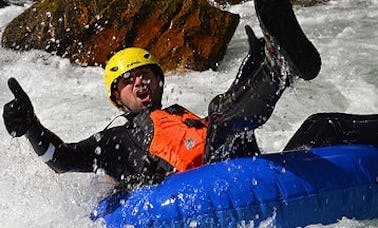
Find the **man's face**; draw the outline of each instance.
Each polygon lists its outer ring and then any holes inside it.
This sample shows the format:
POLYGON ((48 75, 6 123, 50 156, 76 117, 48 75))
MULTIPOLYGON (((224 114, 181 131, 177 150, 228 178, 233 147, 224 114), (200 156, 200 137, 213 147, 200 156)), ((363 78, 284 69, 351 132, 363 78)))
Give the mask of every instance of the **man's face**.
POLYGON ((148 67, 141 67, 124 74, 119 80, 117 84, 114 94, 117 104, 126 108, 131 111, 139 110, 144 109, 148 109, 152 110, 161 108, 161 100, 163 89, 163 83, 159 75, 157 75, 148 67))

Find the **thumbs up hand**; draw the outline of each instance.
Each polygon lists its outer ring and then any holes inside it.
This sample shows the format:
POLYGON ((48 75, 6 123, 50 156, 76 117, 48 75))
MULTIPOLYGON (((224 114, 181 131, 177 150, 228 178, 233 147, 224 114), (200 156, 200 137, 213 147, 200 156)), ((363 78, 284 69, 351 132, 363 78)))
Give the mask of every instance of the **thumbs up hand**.
POLYGON ((22 136, 27 133, 31 126, 38 121, 37 117, 35 116, 33 106, 28 96, 15 78, 10 78, 8 81, 8 85, 10 90, 14 94, 15 98, 8 103, 4 105, 3 112, 3 117, 4 123, 8 132, 14 137, 18 137, 22 136))

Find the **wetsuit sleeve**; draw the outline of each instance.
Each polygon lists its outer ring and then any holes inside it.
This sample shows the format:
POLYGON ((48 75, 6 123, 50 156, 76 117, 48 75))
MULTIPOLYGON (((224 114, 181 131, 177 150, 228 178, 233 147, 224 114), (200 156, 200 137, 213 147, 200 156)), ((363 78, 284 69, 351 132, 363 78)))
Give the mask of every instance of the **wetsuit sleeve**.
POLYGON ((26 136, 29 140, 33 148, 42 161, 49 165, 55 172, 60 173, 69 171, 88 172, 93 172, 94 151, 96 147, 96 141, 93 136, 78 143, 67 144, 55 134, 36 121, 26 134, 26 136))
POLYGON ((145 151, 139 149, 131 139, 129 132, 125 128, 121 127, 113 128, 97 133, 86 139, 75 143, 65 143, 60 138, 40 124, 36 125, 31 128, 26 135, 34 149, 41 159, 44 162, 57 173, 72 172, 96 172, 100 170, 116 179, 120 179, 124 174, 131 175, 142 171, 136 170, 133 167, 138 167, 143 168, 142 165, 136 162, 133 163, 129 161, 141 161, 145 151))
POLYGON ((26 135, 36 152, 45 163, 57 173, 70 172, 100 172, 106 174, 123 183, 118 189, 126 189, 148 183, 148 184, 160 182, 166 175, 173 171, 173 167, 165 161, 155 156, 148 152, 149 143, 152 136, 151 131, 142 120, 147 121, 148 119, 144 115, 139 117, 143 123, 140 123, 140 128, 135 123, 131 123, 120 126, 107 129, 97 133, 86 139, 75 143, 65 143, 56 135, 44 127, 38 122, 30 129, 26 135))

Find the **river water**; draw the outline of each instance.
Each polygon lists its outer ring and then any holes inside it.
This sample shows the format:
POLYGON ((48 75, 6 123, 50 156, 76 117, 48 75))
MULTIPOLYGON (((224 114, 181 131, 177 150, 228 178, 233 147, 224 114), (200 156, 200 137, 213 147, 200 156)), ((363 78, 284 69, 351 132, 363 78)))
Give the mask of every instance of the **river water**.
MULTIPOLYGON (((323 63, 321 72, 317 78, 309 82, 297 80, 291 88, 286 90, 270 120, 256 133, 260 147, 266 153, 280 151, 288 140, 306 117, 316 112, 341 112, 363 114, 378 113, 378 0, 337 0, 321 5, 307 8, 295 7, 295 11, 305 32, 319 50, 323 63)), ((101 224, 94 224, 88 218, 88 214, 101 196, 112 185, 107 177, 99 175, 74 173, 59 175, 53 172, 39 160, 25 138, 11 138, 1 121, 0 129, 0 227, 101 227, 101 224)), ((41 51, 18 52, 0 47, 0 105, 6 104, 12 97, 7 87, 6 80, 11 76, 17 78, 32 99, 36 113, 44 125, 56 133, 66 142, 73 142, 81 140, 102 129, 119 112, 108 103, 102 81, 102 69, 98 67, 90 67, 84 68, 73 65, 67 60, 41 51)), ((244 27, 245 23, 251 25, 258 35, 261 35, 255 15, 252 2, 247 2, 224 9, 241 15, 241 22, 228 48, 225 58, 219 65, 219 71, 176 73, 168 73, 163 100, 165 106, 175 103, 180 103, 202 116, 206 115, 207 104, 213 96, 224 91, 231 83, 248 48, 244 27)), ((0 33, 8 22, 31 5, 24 6, 12 6, 0 9, 0 33)), ((378 227, 378 221, 360 221, 344 218, 342 220, 326 227, 378 227)), ((308 227, 322 227, 319 223, 308 227)))

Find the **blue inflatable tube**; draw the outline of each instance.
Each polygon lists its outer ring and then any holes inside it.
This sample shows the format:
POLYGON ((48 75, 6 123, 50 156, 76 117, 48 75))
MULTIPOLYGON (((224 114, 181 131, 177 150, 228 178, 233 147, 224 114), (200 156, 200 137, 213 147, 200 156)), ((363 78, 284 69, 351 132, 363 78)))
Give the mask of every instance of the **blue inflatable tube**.
POLYGON ((295 227, 321 223, 326 224, 333 223, 344 216, 357 219, 369 219, 378 218, 378 148, 370 145, 341 145, 336 146, 281 153, 267 154, 252 158, 243 158, 207 165, 200 168, 170 176, 161 184, 149 187, 144 187, 133 192, 108 197, 101 202, 93 215, 93 220, 102 219, 108 227, 123 227, 130 224, 136 227, 235 227, 239 224, 245 224, 257 226, 267 219, 271 220, 271 224, 277 227, 295 227))

